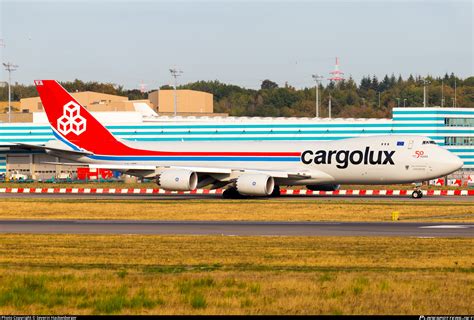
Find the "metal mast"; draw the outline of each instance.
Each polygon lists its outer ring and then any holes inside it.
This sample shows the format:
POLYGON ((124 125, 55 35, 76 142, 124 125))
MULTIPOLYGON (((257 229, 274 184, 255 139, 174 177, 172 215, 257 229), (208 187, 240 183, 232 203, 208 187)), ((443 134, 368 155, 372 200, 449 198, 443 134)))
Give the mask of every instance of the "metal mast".
POLYGON ((332 111, 332 97, 330 93, 329 97, 328 106, 328 113, 330 120, 332 117, 332 113, 331 115, 332 111))
POLYGON ((457 86, 456 77, 454 80, 454 107, 457 107, 457 96, 456 98, 457 92, 457 86))
POLYGON ((441 107, 444 107, 445 100, 444 95, 444 79, 442 79, 442 86, 441 91, 442 95, 441 102, 441 107))
POLYGON ((426 86, 431 83, 431 82, 425 79, 420 80, 423 82, 423 107, 426 107, 427 105, 427 93, 426 86))
POLYGON ((321 81, 324 77, 320 75, 316 74, 313 74, 312 77, 316 83, 316 117, 319 117, 319 86, 321 82, 321 81))
POLYGON ((171 68, 173 69, 169 69, 169 70, 171 74, 174 78, 174 116, 177 116, 177 77, 178 77, 183 73, 182 71, 175 68, 171 68))
POLYGON ((9 73, 8 86, 8 121, 10 124, 11 120, 11 72, 16 70, 19 66, 9 62, 7 63, 3 63, 3 64, 5 68, 8 72, 9 73))

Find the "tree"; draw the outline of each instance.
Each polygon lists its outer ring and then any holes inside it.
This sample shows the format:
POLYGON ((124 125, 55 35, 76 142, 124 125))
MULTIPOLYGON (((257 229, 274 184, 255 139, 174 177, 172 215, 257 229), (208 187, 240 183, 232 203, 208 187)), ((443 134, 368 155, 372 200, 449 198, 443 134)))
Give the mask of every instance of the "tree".
POLYGON ((270 80, 266 79, 267 80, 263 80, 261 85, 261 89, 274 89, 278 88, 278 84, 270 80))
POLYGON ((376 76, 374 75, 371 82, 371 89, 375 91, 379 91, 379 82, 376 76))
POLYGON ((391 87, 390 84, 390 80, 388 76, 386 74, 384 78, 382 81, 379 85, 379 91, 383 91, 387 90, 391 87))
POLYGON ((360 90, 366 91, 370 89, 371 87, 371 83, 370 76, 365 77, 365 75, 361 80, 360 86, 360 90))
POLYGON ((464 78, 463 85, 466 86, 474 87, 474 77, 472 76, 470 77, 469 77, 465 79, 464 78))
POLYGON ((401 85, 403 83, 403 79, 401 75, 400 74, 397 80, 397 85, 401 85))
MULTIPOLYGON (((412 74, 405 81, 401 76, 397 78, 393 75, 385 75, 380 82, 376 76, 368 75, 363 77, 358 85, 351 78, 337 85, 334 81, 319 85, 321 102, 320 107, 320 114, 326 117, 329 93, 332 97, 332 116, 337 117, 345 116, 356 117, 390 117, 391 108, 397 105, 396 97, 401 99, 401 106, 406 98, 406 106, 413 107, 421 107, 423 102, 423 86, 415 82, 415 78, 412 74), (382 90, 380 107, 378 109, 378 93, 382 90)), ((299 89, 287 84, 281 88, 274 82, 266 79, 259 90, 249 89, 235 85, 223 83, 216 80, 206 81, 197 81, 179 86, 178 89, 188 89, 206 92, 213 94, 214 100, 214 110, 234 116, 303 116, 314 117, 315 93, 314 87, 299 89)), ((425 77, 432 80, 428 91, 429 105, 439 105, 441 98, 441 81, 444 80, 444 90, 445 106, 451 106, 454 95, 454 81, 457 87, 456 97, 458 107, 474 107, 474 76, 463 79, 456 77, 452 72, 438 77, 425 77)), ((118 95, 127 96, 130 100, 147 98, 145 94, 135 89, 131 90, 112 83, 87 82, 77 79, 61 83, 69 92, 84 91, 93 91, 118 95)), ((35 86, 15 83, 12 87, 12 101, 17 101, 22 98, 38 96, 35 86)), ((8 101, 8 87, 3 85, 0 89, 0 101, 8 101)), ((172 87, 165 85, 160 89, 172 89, 172 87)), ((0 111, 6 104, 2 102, 0 111)))

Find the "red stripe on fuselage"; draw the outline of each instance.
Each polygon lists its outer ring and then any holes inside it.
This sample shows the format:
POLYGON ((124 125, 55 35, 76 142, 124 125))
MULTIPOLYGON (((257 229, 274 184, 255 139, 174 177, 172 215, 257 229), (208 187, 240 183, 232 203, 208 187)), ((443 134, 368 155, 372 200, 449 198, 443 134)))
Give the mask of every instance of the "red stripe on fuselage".
POLYGON ((108 150, 108 155, 112 155, 149 156, 213 156, 246 156, 279 157, 277 156, 284 157, 282 156, 291 157, 298 157, 302 154, 299 152, 189 152, 157 151, 130 148, 126 150, 108 150))

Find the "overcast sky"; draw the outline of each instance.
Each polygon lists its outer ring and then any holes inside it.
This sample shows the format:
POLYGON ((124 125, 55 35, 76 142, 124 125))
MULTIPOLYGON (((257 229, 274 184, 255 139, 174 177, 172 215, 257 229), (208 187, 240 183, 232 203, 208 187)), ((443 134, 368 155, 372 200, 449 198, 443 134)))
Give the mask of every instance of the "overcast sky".
MULTIPOLYGON (((311 74, 318 73, 328 77, 336 56, 340 57, 341 69, 359 82, 362 75, 374 74, 380 77, 386 74, 442 75, 453 72, 460 77, 474 76, 473 2, 469 0, 459 1, 279 1, 166 1, 47 1, 0 1, 0 33, 4 46, 0 47, 2 62, 10 61, 21 66, 13 74, 13 81, 32 85, 34 79, 93 80, 121 84, 130 89, 139 87, 141 81, 148 85, 148 89, 171 83, 169 67, 176 66, 184 71, 178 82, 183 83, 199 80, 217 80, 257 89, 262 80, 268 78, 282 85, 286 82, 297 87, 313 86, 311 74)), ((2 68, 1 79, 7 79, 7 74, 2 68)))

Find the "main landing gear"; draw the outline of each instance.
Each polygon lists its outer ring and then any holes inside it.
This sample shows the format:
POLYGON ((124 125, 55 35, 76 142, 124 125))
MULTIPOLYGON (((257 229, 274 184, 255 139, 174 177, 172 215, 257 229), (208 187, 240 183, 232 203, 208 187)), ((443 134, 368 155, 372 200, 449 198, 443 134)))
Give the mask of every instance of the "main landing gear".
MULTIPOLYGON (((233 187, 230 187, 225 190, 224 191, 222 195, 224 199, 244 199, 249 198, 249 196, 243 195, 238 192, 237 188, 233 187)), ((280 188, 279 186, 275 186, 272 193, 266 197, 279 197, 280 195, 280 188)))
POLYGON ((275 185, 273 191, 270 196, 271 197, 280 197, 281 195, 280 191, 280 187, 277 185, 275 185))
POLYGON ((222 195, 224 199, 244 199, 245 197, 245 196, 239 193, 235 187, 230 187, 225 190, 224 191, 222 195))

